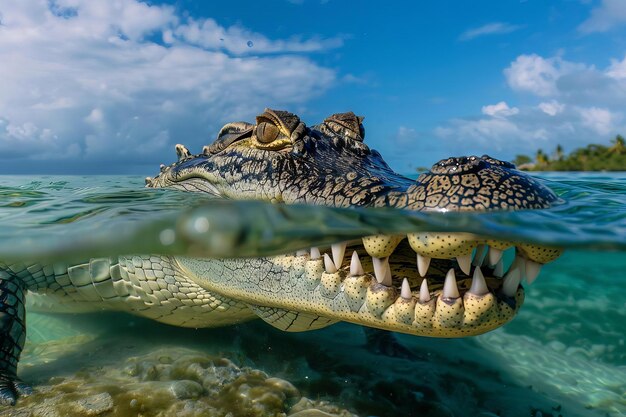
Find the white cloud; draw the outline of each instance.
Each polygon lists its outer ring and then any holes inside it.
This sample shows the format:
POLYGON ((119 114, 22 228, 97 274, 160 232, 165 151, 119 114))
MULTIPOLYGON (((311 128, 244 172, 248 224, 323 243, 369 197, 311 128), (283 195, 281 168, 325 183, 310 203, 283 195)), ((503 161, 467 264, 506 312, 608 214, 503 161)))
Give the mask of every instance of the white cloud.
POLYGON ((92 124, 98 124, 103 122, 104 118, 104 116, 102 110, 98 108, 94 108, 90 113, 84 120, 92 124))
POLYGON ((415 141, 419 138, 419 134, 414 128, 403 126, 399 126, 395 134, 391 137, 391 141, 394 145, 392 146, 396 149, 404 150, 411 147, 415 145, 415 141))
POLYGON ((85 161, 108 160, 123 166, 130 161, 152 163, 164 147, 183 141, 198 148, 212 140, 207 134, 215 131, 225 122, 254 116, 266 106, 277 107, 303 103, 328 89, 337 79, 335 70, 321 66, 299 52, 320 51, 341 45, 341 40, 308 39, 272 40, 241 27, 223 28, 211 19, 196 21, 177 14, 173 7, 152 5, 135 0, 56 0, 22 0, 18 2, 0 0, 0 55, 2 59, 0 66, 0 159, 15 161, 15 157, 30 159, 78 158, 85 161), (225 36, 225 42, 211 40, 211 34, 225 36), (167 34, 171 36, 170 44, 158 40, 167 34), (248 40, 255 42, 251 49, 245 44, 248 40))
POLYGON ((488 105, 482 107, 482 114, 498 118, 503 118, 511 116, 519 113, 519 109, 515 107, 509 107, 506 102, 502 101, 494 105, 488 105))
POLYGON ((504 72, 509 85, 513 90, 530 92, 539 96, 548 96, 555 95, 557 91, 557 80, 567 74, 577 71, 581 71, 587 68, 583 65, 565 61, 559 57, 545 58, 535 54, 529 55, 520 55, 504 72))
POLYGON ((47 110, 51 110, 69 108, 74 106, 75 102, 71 98, 67 97, 60 97, 53 99, 53 101, 46 103, 37 103, 32 106, 33 109, 47 110))
POLYGON ((593 9, 592 9, 590 17, 581 24, 578 28, 579 31, 583 33, 604 32, 608 31, 618 26, 626 23, 626 5, 624 4, 624 0, 602 0, 601 4, 593 9))
POLYGON ((588 108, 582 108, 578 110, 581 116, 582 124, 603 136, 608 136, 616 127, 616 123, 621 118, 621 114, 616 114, 605 108, 590 107, 588 108))
POLYGON ((214 19, 204 19, 198 20, 190 19, 187 23, 177 26, 174 30, 164 32, 164 38, 169 44, 179 41, 211 50, 224 50, 236 54, 249 54, 283 52, 313 52, 335 48, 342 46, 343 42, 342 38, 304 40, 296 38, 285 40, 277 40, 273 41, 260 34, 251 32, 240 26, 222 27, 214 19))
POLYGON ((626 55, 622 61, 620 61, 615 59, 611 59, 611 64, 607 70, 606 73, 609 77, 620 80, 626 79, 626 55))
POLYGON ((535 54, 519 56, 503 71, 508 84, 513 90, 530 94, 540 97, 549 97, 558 100, 563 103, 584 106, 622 106, 626 98, 626 58, 621 61, 613 59, 608 67, 602 70, 584 63, 568 61, 558 56, 546 58, 535 54))
POLYGON ((539 103, 538 108, 545 113, 551 116, 554 116, 560 113, 564 110, 565 106, 565 105, 562 104, 555 100, 552 100, 548 102, 543 102, 539 103))
POLYGON ((456 154, 488 154, 501 158, 512 158, 519 153, 533 154, 538 148, 549 149, 560 143, 569 149, 575 145, 586 143, 589 136, 577 136, 584 132, 590 132, 589 128, 581 124, 580 115, 561 117, 557 119, 537 109, 529 108, 521 108, 515 119, 487 117, 456 119, 451 120, 434 131, 435 135, 446 140, 449 146, 454 149, 456 154))
POLYGON ((517 153, 533 154, 538 148, 551 149, 560 143, 567 150, 586 145, 590 142, 607 143, 615 135, 626 131, 623 104, 626 100, 626 78, 622 75, 626 61, 612 60, 608 67, 602 70, 583 63, 569 62, 560 57, 547 58, 534 54, 519 56, 504 72, 509 85, 513 90, 531 94, 530 103, 524 106, 510 106, 503 101, 496 104, 483 106, 481 116, 451 119, 432 132, 439 137, 446 139, 446 143, 454 149, 454 153, 487 153, 510 159, 517 153), (532 97, 539 99, 533 104, 532 97))
POLYGON ((440 137, 451 141, 450 145, 456 148, 456 154, 465 153, 485 153, 494 154, 504 150, 513 143, 515 147, 525 147, 526 143, 547 139, 547 132, 541 127, 525 129, 522 124, 507 119, 497 118, 481 118, 473 120, 461 119, 452 119, 447 126, 435 128, 435 134, 440 137))
POLYGON ((489 116, 453 119, 435 129, 433 133, 437 136, 446 140, 447 145, 457 154, 464 153, 480 154, 485 153, 504 158, 512 158, 519 153, 533 154, 538 148, 550 149, 561 143, 568 150, 593 142, 607 143, 615 135, 625 130, 621 111, 595 107, 567 106, 559 103, 545 102, 537 106, 522 107, 514 118, 500 118, 489 116))
POLYGON ((468 41, 474 39, 478 37, 487 35, 504 34, 513 32, 519 30, 524 26, 519 25, 515 25, 507 23, 497 22, 493 22, 476 28, 470 29, 466 31, 460 35, 459 40, 464 41, 468 41))

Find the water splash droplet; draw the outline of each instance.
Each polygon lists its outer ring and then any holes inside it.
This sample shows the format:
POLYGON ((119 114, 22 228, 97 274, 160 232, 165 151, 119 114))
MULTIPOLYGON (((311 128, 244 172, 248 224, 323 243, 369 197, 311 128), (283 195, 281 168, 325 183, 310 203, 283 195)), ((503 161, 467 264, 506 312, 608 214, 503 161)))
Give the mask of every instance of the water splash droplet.
POLYGON ((205 217, 198 217, 194 222, 194 227, 196 231, 200 233, 204 233, 208 231, 209 229, 210 224, 207 218, 205 217))
POLYGON ((170 229, 165 229, 159 234, 159 238, 161 242, 164 246, 168 246, 174 243, 176 236, 174 230, 170 229))

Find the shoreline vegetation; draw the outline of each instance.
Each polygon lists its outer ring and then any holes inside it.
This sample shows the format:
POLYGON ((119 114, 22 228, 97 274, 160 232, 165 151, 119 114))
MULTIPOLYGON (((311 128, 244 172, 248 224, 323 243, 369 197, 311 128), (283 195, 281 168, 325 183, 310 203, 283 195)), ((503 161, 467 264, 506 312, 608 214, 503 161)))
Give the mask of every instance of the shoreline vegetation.
POLYGON ((606 146, 598 144, 590 144, 585 147, 575 149, 565 156, 562 146, 558 145, 552 154, 548 154, 539 148, 533 158, 527 155, 520 154, 516 156, 512 162, 516 165, 518 169, 526 171, 626 171, 626 145, 624 137, 617 135, 611 142, 611 146, 606 146))

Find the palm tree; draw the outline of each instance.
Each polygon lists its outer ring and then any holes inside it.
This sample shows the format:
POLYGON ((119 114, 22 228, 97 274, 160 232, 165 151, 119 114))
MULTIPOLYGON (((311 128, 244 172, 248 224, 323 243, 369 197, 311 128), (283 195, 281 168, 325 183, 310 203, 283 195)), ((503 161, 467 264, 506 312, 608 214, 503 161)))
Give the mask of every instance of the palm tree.
POLYGON ((613 144, 613 146, 609 148, 609 153, 612 153, 620 155, 626 153, 626 145, 625 140, 622 136, 618 134, 615 138, 615 139, 611 141, 613 144))
POLYGON ((563 147, 559 144, 558 144, 556 148, 555 154, 556 158, 558 161, 562 161, 564 157, 563 147))
POLYGON ((537 164, 537 165, 544 166, 548 164, 548 158, 546 154, 540 149, 538 149, 536 153, 535 159, 537 164))

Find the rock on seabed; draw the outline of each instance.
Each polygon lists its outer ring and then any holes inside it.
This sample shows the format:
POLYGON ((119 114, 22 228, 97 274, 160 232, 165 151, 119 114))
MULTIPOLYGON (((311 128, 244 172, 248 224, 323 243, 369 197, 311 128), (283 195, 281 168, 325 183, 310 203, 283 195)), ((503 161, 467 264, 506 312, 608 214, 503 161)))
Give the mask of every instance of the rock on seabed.
POLYGON ((35 392, 32 396, 20 399, 16 407, 3 407, 0 411, 0 417, 121 416, 163 417, 170 416, 186 417, 215 416, 244 416, 355 417, 351 413, 327 402, 313 401, 301 396, 297 388, 288 381, 270 376, 259 370, 248 367, 239 367, 226 358, 214 357, 201 352, 185 348, 160 348, 144 355, 127 358, 125 364, 88 367, 68 376, 51 378, 47 383, 35 385, 35 392))

